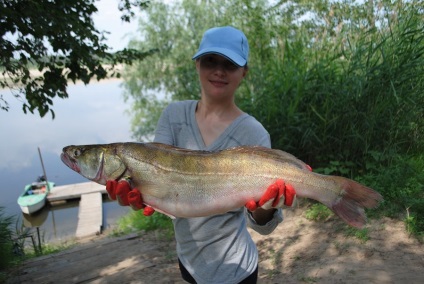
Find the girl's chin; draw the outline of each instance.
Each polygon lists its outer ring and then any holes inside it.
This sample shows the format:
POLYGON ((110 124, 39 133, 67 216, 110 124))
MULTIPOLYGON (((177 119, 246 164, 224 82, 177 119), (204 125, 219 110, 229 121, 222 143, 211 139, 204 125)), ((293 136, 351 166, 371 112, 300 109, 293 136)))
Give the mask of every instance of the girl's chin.
POLYGON ((204 94, 208 97, 216 99, 226 98, 226 97, 230 96, 228 92, 218 91, 209 91, 211 92, 207 92, 204 94))

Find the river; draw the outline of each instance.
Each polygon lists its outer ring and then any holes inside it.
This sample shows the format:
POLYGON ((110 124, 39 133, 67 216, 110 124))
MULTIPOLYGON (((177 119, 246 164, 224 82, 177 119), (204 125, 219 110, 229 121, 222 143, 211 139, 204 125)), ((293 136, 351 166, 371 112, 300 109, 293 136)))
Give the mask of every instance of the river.
MULTIPOLYGON (((43 172, 37 149, 39 147, 41 151, 48 179, 59 185, 86 182, 87 180, 66 167, 61 161, 59 156, 63 147, 71 144, 90 144, 132 141, 130 129, 130 118, 126 111, 130 108, 129 104, 124 102, 120 80, 110 80, 102 82, 94 82, 86 86, 82 83, 72 84, 68 87, 69 99, 63 99, 55 98, 53 108, 56 116, 54 120, 49 113, 44 118, 40 118, 38 114, 22 113, 22 103, 14 97, 8 89, 0 90, 0 94, 8 102, 10 107, 9 111, 0 110, 0 201, 0 206, 5 208, 3 213, 8 216, 16 216, 19 224, 23 222, 26 226, 38 226, 44 241, 60 241, 74 237, 78 216, 78 202, 69 203, 65 206, 49 207, 37 214, 37 218, 24 218, 17 203, 17 199, 26 184, 33 182, 43 172)), ((129 208, 120 206, 115 202, 109 202, 105 200, 103 204, 105 228, 113 226, 119 218, 128 212, 129 208)))

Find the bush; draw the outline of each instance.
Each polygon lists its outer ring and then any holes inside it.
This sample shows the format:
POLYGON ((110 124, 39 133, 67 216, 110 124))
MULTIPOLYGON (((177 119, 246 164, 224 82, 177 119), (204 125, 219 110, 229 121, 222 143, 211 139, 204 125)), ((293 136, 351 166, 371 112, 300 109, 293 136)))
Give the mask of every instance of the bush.
POLYGON ((14 239, 14 234, 11 228, 15 221, 15 218, 11 216, 6 216, 4 212, 4 208, 0 206, 0 250, 1 254, 0 261, 0 270, 4 270, 11 265, 18 259, 16 254, 14 254, 14 248, 16 247, 14 239))
POLYGON ((424 155, 411 157, 407 156, 390 156, 374 153, 373 158, 370 158, 365 171, 362 175, 357 177, 357 180, 369 186, 382 194, 384 200, 377 211, 370 211, 370 213, 382 214, 389 217, 404 219, 408 231, 415 236, 424 236, 424 155))
MULTIPOLYGON (((253 62, 248 79, 248 88, 242 90, 242 94, 250 94, 239 99, 243 109, 257 118, 271 134, 273 147, 289 151, 315 167, 325 167, 333 160, 341 163, 354 162, 353 170, 363 168, 370 151, 392 154, 400 153, 419 154, 424 151, 424 98, 422 90, 424 86, 424 33, 422 21, 416 14, 415 7, 399 11, 399 17, 386 21, 378 28, 361 29, 353 26, 350 34, 343 30, 333 37, 324 37, 317 42, 307 36, 307 30, 300 30, 270 55, 275 60, 266 62, 253 62)), ((390 11, 384 16, 390 18, 390 11)))

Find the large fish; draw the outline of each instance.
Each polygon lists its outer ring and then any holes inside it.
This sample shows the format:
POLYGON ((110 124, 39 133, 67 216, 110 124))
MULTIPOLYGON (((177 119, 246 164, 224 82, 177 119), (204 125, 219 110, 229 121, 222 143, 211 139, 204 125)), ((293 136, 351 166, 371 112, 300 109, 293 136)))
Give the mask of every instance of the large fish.
POLYGON ((70 168, 90 180, 105 185, 107 180, 114 180, 130 176, 132 184, 142 193, 144 203, 166 214, 177 217, 196 217, 220 214, 242 207, 250 200, 258 201, 268 186, 278 179, 282 179, 294 187, 298 197, 310 198, 323 203, 349 224, 355 227, 362 227, 366 222, 364 208, 373 208, 382 200, 382 196, 373 190, 352 180, 343 177, 323 175, 311 172, 307 165, 292 155, 279 150, 255 146, 245 146, 214 152, 188 150, 157 143, 112 143, 114 144, 71 146, 64 147, 61 160, 70 168))

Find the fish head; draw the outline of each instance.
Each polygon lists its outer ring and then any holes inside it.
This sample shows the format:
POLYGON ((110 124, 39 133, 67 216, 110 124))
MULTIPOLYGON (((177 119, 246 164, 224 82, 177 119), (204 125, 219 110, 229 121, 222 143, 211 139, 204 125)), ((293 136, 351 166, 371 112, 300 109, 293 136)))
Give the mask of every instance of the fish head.
POLYGON ((61 156, 61 160, 71 169, 88 179, 100 184, 105 185, 107 180, 115 180, 122 176, 126 169, 124 162, 116 155, 112 145, 86 145, 78 146, 72 145, 70 146, 64 147, 61 156))

